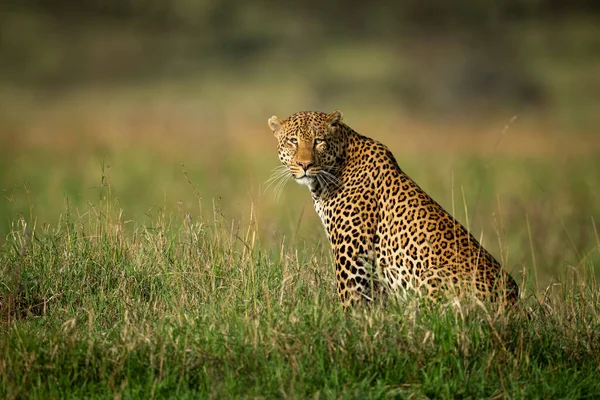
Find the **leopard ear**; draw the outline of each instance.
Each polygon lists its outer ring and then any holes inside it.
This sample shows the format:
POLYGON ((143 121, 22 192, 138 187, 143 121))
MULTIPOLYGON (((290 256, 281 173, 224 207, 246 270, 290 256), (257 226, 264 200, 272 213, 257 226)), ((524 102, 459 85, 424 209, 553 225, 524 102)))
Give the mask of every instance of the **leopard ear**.
POLYGON ((327 122, 332 126, 339 124, 342 122, 343 116, 342 112, 339 110, 334 110, 333 112, 327 115, 327 122))
POLYGON ((270 128, 273 132, 276 137, 277 137, 280 130, 281 130, 283 122, 281 119, 276 116, 272 116, 268 121, 268 124, 270 128))

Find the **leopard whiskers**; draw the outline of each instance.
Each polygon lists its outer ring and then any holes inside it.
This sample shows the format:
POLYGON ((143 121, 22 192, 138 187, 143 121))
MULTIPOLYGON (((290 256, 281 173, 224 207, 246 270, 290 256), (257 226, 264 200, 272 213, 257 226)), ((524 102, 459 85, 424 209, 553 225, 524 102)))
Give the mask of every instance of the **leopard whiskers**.
POLYGON ((328 179, 334 184, 337 186, 341 185, 342 183, 340 179, 338 177, 331 173, 325 170, 321 171, 321 174, 328 179))
MULTIPOLYGON (((266 192, 269 188, 273 188, 275 200, 278 201, 286 184, 291 180, 293 176, 288 167, 283 165, 274 168, 271 175, 266 182, 264 190, 266 192)), ((327 170, 321 169, 314 175, 312 175, 323 189, 323 193, 327 194, 340 187, 341 185, 341 181, 332 171, 340 170, 341 168, 331 166, 327 170)))
POLYGON ((323 190, 323 194, 329 194, 330 192, 330 184, 328 180, 324 177, 324 175, 319 174, 315 176, 317 177, 316 178, 323 190))
POLYGON ((338 188, 341 184, 340 180, 332 174, 324 170, 320 170, 315 176, 320 185, 323 189, 323 194, 327 194, 331 193, 332 189, 338 188))
POLYGON ((278 183, 275 187, 274 189, 275 199, 276 203, 278 201, 283 191, 284 186, 292 179, 292 175, 285 175, 278 183))
POLYGON ((322 170, 319 175, 321 176, 326 183, 326 184, 328 191, 331 186, 334 190, 335 189, 339 188, 342 184, 341 180, 337 177, 328 171, 322 170))
POLYGON ((323 189, 324 193, 327 193, 328 190, 327 185, 323 178, 318 174, 314 176, 316 177, 315 178, 319 184, 319 186, 323 189))
POLYGON ((323 168, 324 171, 336 173, 341 172, 344 168, 345 167, 339 166, 330 165, 323 168))
POLYGON ((273 171, 271 175, 266 182, 265 191, 275 184, 281 179, 285 177, 285 176, 289 174, 289 171, 287 167, 283 165, 282 165, 273 169, 273 171))
POLYGON ((271 187, 273 187, 276 202, 278 200, 286 183, 292 178, 291 174, 287 166, 282 165, 275 168, 270 178, 266 181, 265 192, 271 187))

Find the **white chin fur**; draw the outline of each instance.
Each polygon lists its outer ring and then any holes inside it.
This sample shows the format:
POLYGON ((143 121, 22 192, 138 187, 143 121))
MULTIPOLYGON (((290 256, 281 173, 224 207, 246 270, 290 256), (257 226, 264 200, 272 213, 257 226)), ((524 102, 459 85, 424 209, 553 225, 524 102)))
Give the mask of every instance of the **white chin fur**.
POLYGON ((306 176, 304 176, 300 178, 296 178, 296 181, 297 183, 309 186, 309 188, 312 188, 314 184, 315 180, 315 178, 306 176))

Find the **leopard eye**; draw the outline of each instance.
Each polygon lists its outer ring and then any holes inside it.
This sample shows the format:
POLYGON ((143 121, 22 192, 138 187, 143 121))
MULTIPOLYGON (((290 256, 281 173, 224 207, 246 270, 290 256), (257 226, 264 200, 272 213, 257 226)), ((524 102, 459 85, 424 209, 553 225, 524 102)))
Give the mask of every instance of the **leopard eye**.
POLYGON ((325 140, 321 138, 315 138, 314 142, 315 144, 316 145, 317 145, 321 144, 325 142, 325 140))
POLYGON ((291 138, 287 141, 291 144, 296 145, 298 144, 298 142, 297 138, 293 138, 295 137, 291 138))

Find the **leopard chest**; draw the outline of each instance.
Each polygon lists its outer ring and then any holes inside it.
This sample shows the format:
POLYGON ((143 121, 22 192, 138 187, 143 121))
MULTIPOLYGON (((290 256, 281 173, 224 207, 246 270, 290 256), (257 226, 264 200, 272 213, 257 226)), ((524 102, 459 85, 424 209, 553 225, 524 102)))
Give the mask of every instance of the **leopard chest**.
POLYGON ((331 238, 331 231, 332 229, 331 222, 329 219, 327 211, 327 202, 313 196, 313 202, 315 210, 321 221, 324 227, 326 233, 329 241, 331 238))

